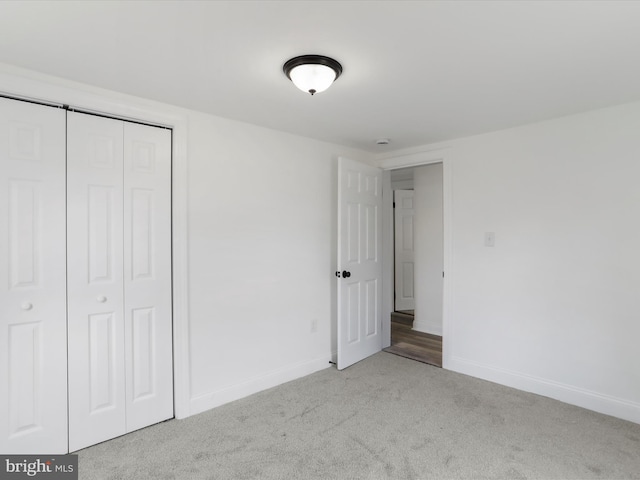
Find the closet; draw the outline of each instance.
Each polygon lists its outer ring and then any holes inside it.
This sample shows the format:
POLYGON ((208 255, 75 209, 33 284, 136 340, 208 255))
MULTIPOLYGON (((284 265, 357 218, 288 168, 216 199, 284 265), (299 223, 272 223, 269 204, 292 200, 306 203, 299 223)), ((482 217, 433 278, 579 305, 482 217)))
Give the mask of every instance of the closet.
POLYGON ((171 131, 166 129, 8 99, 0 98, 0 235, 0 341, 0 451, 4 453, 63 453, 73 451, 173 417, 171 282, 171 131))

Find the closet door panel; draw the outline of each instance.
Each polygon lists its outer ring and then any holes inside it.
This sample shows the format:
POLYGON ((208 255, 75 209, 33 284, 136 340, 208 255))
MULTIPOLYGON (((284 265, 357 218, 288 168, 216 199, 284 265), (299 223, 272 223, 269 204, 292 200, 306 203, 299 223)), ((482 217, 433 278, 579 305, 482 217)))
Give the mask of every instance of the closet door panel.
POLYGON ((68 117, 67 195, 68 201, 68 328, 69 350, 69 449, 73 451, 126 433, 124 326, 123 309, 123 122, 94 116, 69 112, 68 117))
POLYGON ((67 399, 66 378, 67 362, 65 270, 65 112, 60 109, 0 98, 0 223, 0 348, 0 453, 67 453, 67 399))
POLYGON ((127 383, 127 432, 173 417, 171 267, 171 134, 169 130, 136 124, 126 123, 124 127, 124 238, 125 336, 127 383))

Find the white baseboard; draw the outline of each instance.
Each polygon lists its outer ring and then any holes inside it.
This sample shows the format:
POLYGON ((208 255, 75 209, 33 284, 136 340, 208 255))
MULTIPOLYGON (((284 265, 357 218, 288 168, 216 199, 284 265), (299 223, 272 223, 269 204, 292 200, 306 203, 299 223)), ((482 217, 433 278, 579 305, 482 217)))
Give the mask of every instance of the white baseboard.
POLYGON ((193 415, 248 396, 253 394, 282 384, 324 369, 330 366, 331 354, 326 354, 321 357, 289 366, 269 372, 263 375, 217 390, 196 396, 190 399, 190 407, 189 414, 193 415))
POLYGON ((439 336, 443 335, 442 325, 433 323, 425 322, 421 322, 418 320, 414 320, 412 329, 419 332, 426 333, 439 336))
POLYGON ((640 424, 640 403, 630 401, 565 384, 504 369, 481 364, 458 357, 450 357, 446 367, 450 370, 521 390, 552 398, 570 404, 640 424))

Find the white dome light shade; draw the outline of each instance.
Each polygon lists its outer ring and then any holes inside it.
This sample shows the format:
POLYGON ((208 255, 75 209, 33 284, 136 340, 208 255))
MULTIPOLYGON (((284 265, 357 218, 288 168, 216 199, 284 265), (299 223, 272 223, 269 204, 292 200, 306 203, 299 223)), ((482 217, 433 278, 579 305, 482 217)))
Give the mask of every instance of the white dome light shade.
POLYGON ((336 72, 330 67, 323 65, 304 64, 293 68, 290 72, 290 77, 295 86, 305 92, 311 93, 311 95, 324 91, 332 84, 336 77, 336 72))
POLYGON ((288 60, 283 67, 283 71, 299 89, 312 95, 325 90, 342 74, 342 67, 339 62, 331 58, 318 55, 304 55, 288 60))

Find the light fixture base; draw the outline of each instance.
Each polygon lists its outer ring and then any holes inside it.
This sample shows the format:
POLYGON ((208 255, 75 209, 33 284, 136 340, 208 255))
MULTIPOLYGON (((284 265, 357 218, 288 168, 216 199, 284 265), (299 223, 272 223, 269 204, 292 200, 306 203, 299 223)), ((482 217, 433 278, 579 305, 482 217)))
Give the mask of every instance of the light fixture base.
POLYGON ((332 58, 320 55, 303 55, 292 58, 283 64, 283 71, 288 78, 300 89, 313 95, 326 89, 342 74, 342 66, 339 62, 332 58))

